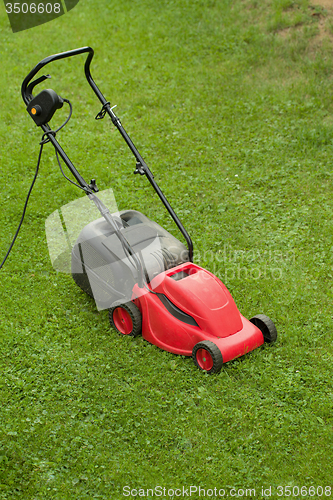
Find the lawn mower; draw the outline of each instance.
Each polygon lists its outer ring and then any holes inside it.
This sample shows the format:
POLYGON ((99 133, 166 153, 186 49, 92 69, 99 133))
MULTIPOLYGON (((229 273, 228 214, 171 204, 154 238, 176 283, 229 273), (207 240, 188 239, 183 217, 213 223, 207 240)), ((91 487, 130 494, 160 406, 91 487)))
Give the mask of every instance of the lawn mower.
POLYGON ((76 284, 95 300, 100 309, 108 309, 110 323, 120 334, 135 336, 141 334, 145 340, 171 353, 192 357, 197 367, 209 373, 219 373, 223 364, 249 352, 266 342, 276 341, 277 332, 273 323, 267 316, 260 314, 248 320, 240 314, 232 297, 224 284, 214 274, 193 263, 193 245, 190 237, 156 182, 153 175, 122 125, 114 110, 98 88, 91 75, 90 66, 94 53, 92 48, 84 47, 47 57, 38 63, 22 82, 22 96, 30 116, 43 131, 41 147, 49 142, 54 146, 60 169, 63 176, 84 191, 97 208, 102 216, 83 227, 71 251, 71 273, 76 284), (88 184, 75 167, 56 139, 56 134, 69 120, 72 108, 71 103, 51 89, 44 89, 34 97, 33 88, 51 76, 44 75, 32 81, 35 76, 45 65, 60 59, 76 56, 86 52, 87 56, 84 67, 86 79, 103 106, 95 118, 100 121, 106 114, 120 133, 136 160, 135 173, 146 177, 183 236, 186 246, 158 224, 137 210, 128 210, 112 213, 97 196, 98 188, 94 179, 88 184), (67 102, 70 107, 69 116, 63 125, 53 131, 49 124, 55 112, 67 102), (64 173, 60 161, 60 157, 76 180, 69 179, 64 173))

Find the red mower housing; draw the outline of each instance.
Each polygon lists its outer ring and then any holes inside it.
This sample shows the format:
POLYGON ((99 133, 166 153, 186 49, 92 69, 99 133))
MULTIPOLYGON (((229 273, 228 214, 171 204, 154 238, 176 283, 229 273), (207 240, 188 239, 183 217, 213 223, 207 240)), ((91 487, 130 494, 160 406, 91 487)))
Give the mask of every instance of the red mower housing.
MULTIPOLYGON (((148 341, 167 351, 180 355, 191 356, 195 345, 202 341, 211 341, 220 349, 224 363, 236 358, 263 344, 264 340, 262 332, 253 324, 241 315, 229 291, 218 278, 208 271, 192 263, 185 263, 161 274, 151 282, 151 288, 155 294, 146 291, 134 301, 142 313, 142 336, 148 341)), ((135 287, 134 292, 134 297, 137 291, 135 287)))
MULTIPOLYGON (((141 314, 142 319, 141 330, 144 339, 166 351, 181 355, 192 356, 195 363, 199 368, 211 373, 220 371, 222 364, 241 356, 257 348, 266 341, 270 342, 276 339, 275 326, 267 316, 259 315, 249 320, 241 315, 228 289, 215 275, 193 263, 187 262, 160 274, 152 280, 149 286, 150 291, 137 285, 133 289, 132 305, 135 305, 141 314)), ((123 334, 133 334, 136 324, 136 318, 131 318, 131 313, 123 305, 110 309, 110 321, 123 334)))

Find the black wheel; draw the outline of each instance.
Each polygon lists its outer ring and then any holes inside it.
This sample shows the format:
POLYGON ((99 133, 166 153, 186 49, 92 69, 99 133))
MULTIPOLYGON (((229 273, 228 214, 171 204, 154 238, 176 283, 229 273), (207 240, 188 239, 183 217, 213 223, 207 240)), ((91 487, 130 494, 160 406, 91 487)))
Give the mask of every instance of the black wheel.
POLYGON ((265 342, 270 343, 274 342, 277 338, 277 331, 275 326, 273 322, 268 316, 261 314, 259 314, 250 319, 250 323, 251 322, 262 332, 264 339, 265 342))
POLYGON ((199 369, 207 371, 207 373, 218 373, 221 369, 223 364, 223 360, 222 355, 220 350, 213 342, 209 341, 203 341, 196 344, 193 349, 192 353, 192 357, 195 364, 199 369))
POLYGON ((138 307, 132 302, 128 302, 109 309, 109 319, 111 326, 115 328, 119 332, 124 335, 130 335, 134 337, 140 335, 142 326, 142 320, 141 313, 138 307))

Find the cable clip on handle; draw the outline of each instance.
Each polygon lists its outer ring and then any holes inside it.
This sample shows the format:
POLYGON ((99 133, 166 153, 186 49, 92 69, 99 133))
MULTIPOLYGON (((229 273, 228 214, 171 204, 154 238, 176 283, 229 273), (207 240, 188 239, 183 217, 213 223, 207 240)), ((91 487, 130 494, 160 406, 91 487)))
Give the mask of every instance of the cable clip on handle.
POLYGON ((99 120, 104 118, 106 113, 106 109, 110 104, 110 102, 106 102, 102 107, 98 114, 95 117, 96 120, 99 120))
MULTIPOLYGON (((99 120, 104 118, 106 114, 108 106, 110 106, 110 102, 106 102, 102 107, 100 111, 95 117, 96 120, 99 120)), ((113 120, 118 118, 112 112, 112 121, 115 121, 113 120)), ((110 108, 111 112, 117 105, 115 105, 110 108)))

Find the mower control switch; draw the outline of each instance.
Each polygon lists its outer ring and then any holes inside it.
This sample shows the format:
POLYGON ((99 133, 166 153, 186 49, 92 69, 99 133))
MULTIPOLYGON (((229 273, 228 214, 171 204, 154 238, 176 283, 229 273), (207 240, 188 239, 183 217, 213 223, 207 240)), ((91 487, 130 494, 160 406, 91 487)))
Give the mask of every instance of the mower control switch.
POLYGON ((44 125, 50 121, 54 114, 56 110, 62 108, 64 100, 52 90, 48 89, 41 92, 30 101, 27 107, 28 112, 35 122, 37 126, 44 125))

